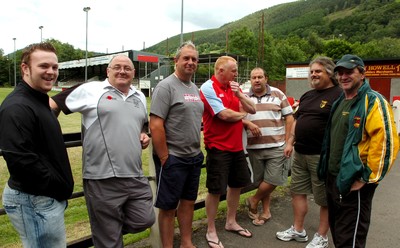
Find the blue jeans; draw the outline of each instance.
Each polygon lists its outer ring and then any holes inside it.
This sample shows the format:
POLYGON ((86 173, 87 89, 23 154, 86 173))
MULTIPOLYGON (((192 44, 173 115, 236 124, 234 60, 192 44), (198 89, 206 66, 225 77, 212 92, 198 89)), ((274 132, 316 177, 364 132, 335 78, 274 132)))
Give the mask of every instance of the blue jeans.
POLYGON ((30 195, 20 191, 12 189, 6 184, 3 193, 3 202, 4 208, 12 224, 19 234, 25 248, 36 248, 38 247, 43 248, 66 247, 66 238, 64 220, 64 212, 67 206, 67 201, 62 201, 60 202, 50 197, 30 195))

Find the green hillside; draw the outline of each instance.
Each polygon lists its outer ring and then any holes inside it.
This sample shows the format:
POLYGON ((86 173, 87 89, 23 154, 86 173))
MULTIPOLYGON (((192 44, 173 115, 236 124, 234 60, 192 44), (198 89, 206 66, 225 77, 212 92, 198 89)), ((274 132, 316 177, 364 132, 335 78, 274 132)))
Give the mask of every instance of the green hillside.
MULTIPOLYGON (((285 79, 286 68, 285 64, 296 62, 307 62, 319 55, 327 56, 335 60, 347 53, 354 53, 365 59, 377 59, 400 58, 400 0, 301 0, 293 2, 277 5, 267 9, 263 9, 232 22, 225 24, 218 28, 197 31, 184 34, 184 40, 193 40, 200 54, 222 54, 226 53, 239 55, 245 58, 239 64, 240 81, 244 81, 248 79, 249 70, 257 66, 263 67, 267 72, 271 80, 281 81, 285 79)), ((49 40, 57 49, 60 62, 83 58, 85 52, 68 44, 57 40, 49 40)), ((146 51, 172 57, 180 43, 180 33, 144 50, 146 51)), ((0 85, 11 85, 9 74, 10 66, 7 58, 0 48, 0 85)), ((205 65, 200 65, 196 73, 196 81, 201 82, 208 79, 213 69, 205 65)), ((18 59, 22 51, 18 50, 16 54, 18 59)), ((89 57, 98 53, 89 51, 89 57)))
MULTIPOLYGON (((301 38, 306 38, 312 34, 316 34, 319 38, 326 39, 340 38, 352 43, 358 42, 362 44, 375 40, 383 39, 382 37, 400 39, 400 1, 390 0, 301 0, 295 2, 278 5, 270 8, 261 10, 236 21, 224 25, 219 28, 199 31, 191 33, 184 34, 184 40, 193 39, 197 46, 201 46, 208 43, 207 47, 211 46, 216 52, 225 51, 226 39, 226 33, 245 27, 257 35, 260 33, 259 31, 262 15, 264 12, 264 31, 270 34, 276 39, 284 39, 290 36, 297 36, 301 38)), ((163 54, 173 53, 178 46, 180 41, 180 34, 177 35, 146 49, 148 51, 163 54)))

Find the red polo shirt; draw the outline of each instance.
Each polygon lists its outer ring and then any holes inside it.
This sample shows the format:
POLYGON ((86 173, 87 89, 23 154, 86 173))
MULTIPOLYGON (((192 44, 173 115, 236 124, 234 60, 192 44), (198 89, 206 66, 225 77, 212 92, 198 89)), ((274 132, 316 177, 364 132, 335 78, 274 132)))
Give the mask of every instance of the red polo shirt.
POLYGON ((243 126, 242 121, 231 122, 223 121, 216 115, 224 109, 230 109, 239 113, 239 108, 240 104, 239 100, 232 91, 229 85, 222 85, 213 75, 212 78, 203 84, 200 89, 200 97, 204 104, 203 122, 204 130, 204 141, 205 145, 208 149, 215 148, 225 151, 235 152, 243 150, 242 135, 243 126))

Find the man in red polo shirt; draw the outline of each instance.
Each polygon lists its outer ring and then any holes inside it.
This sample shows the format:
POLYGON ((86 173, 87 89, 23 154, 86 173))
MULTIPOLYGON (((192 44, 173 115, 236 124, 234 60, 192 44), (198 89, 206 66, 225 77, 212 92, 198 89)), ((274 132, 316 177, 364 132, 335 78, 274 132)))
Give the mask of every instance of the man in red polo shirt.
POLYGON ((243 229, 236 221, 236 214, 239 203, 240 195, 240 190, 251 183, 247 163, 243 149, 242 136, 243 125, 242 120, 248 113, 255 114, 255 104, 244 94, 241 91, 238 83, 233 80, 237 77, 238 69, 237 63, 234 58, 227 56, 223 56, 218 58, 215 64, 215 75, 201 86, 200 91, 200 96, 204 104, 203 125, 204 123, 204 138, 207 154, 206 162, 207 174, 207 178, 206 185, 208 189, 208 193, 206 199, 206 211, 208 219, 208 225, 206 237, 209 246, 212 247, 222 248, 223 246, 217 235, 215 224, 215 220, 219 203, 220 195, 227 193, 227 215, 225 229, 226 230, 247 238, 253 237, 247 229, 243 229))

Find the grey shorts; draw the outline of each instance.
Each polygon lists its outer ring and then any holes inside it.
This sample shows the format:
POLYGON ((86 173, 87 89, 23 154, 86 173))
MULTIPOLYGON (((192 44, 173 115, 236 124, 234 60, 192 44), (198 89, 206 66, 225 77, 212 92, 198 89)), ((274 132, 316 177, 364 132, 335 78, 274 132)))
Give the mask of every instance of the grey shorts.
POLYGON ((320 155, 305 155, 294 151, 291 169, 291 182, 290 189, 292 194, 313 194, 316 203, 321 206, 327 206, 326 194, 326 190, 324 181, 319 180, 317 173, 317 168, 319 161, 320 155))
POLYGON ((247 150, 252 168, 253 172, 253 182, 257 184, 263 181, 269 184, 277 186, 279 185, 283 185, 287 182, 288 176, 288 172, 290 168, 290 164, 288 159, 284 155, 284 144, 283 146, 274 148, 258 149, 249 149, 247 150))
POLYGON ((155 215, 153 207, 153 198, 151 189, 148 181, 146 177, 118 178, 114 177, 109 179, 93 180, 84 179, 83 184, 86 202, 88 210, 91 227, 93 241, 95 247, 123 247, 122 230, 131 233, 135 233, 143 231, 153 225, 155 221, 155 215))

